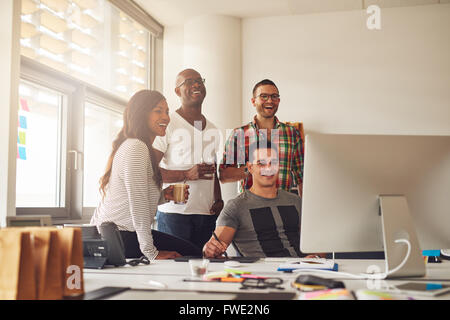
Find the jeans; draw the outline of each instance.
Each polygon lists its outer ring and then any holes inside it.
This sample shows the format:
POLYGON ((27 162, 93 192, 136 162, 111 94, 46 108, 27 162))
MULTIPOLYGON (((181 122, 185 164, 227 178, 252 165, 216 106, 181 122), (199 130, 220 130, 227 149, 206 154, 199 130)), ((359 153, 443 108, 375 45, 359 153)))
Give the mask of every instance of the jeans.
POLYGON ((199 248, 203 248, 204 244, 210 239, 214 230, 215 230, 217 215, 204 215, 196 214, 190 215, 174 213, 167 213, 158 211, 156 216, 157 222, 157 229, 162 232, 167 233, 191 242, 199 248))

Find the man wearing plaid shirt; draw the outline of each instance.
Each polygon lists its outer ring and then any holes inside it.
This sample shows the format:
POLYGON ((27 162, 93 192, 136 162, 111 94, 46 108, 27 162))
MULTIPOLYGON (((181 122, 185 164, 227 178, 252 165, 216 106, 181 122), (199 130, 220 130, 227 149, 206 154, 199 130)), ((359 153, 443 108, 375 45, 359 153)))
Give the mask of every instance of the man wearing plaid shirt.
POLYGON ((220 180, 223 183, 240 181, 240 191, 248 189, 252 186, 252 176, 247 173, 246 166, 246 162, 253 160, 248 157, 254 153, 248 148, 255 140, 268 139, 274 144, 278 145, 279 155, 279 166, 278 187, 290 192, 293 185, 293 179, 295 179, 298 186, 298 195, 302 195, 303 160, 302 153, 303 147, 300 132, 295 128, 279 121, 275 115, 278 109, 280 101, 280 96, 277 86, 271 80, 265 79, 254 85, 252 103, 255 108, 257 113, 252 122, 239 128, 234 129, 226 143, 223 159, 219 170, 220 180))

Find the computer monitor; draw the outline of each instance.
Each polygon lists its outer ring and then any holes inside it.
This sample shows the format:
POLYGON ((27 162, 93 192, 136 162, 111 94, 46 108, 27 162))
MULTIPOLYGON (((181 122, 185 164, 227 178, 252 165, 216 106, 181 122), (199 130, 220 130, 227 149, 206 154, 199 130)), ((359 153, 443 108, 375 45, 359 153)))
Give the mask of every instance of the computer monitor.
MULTIPOLYGON (((305 153, 300 246, 303 252, 352 252, 385 251, 394 245, 385 242, 387 238, 409 238, 414 247, 414 228, 421 250, 450 248, 450 136, 357 135, 335 134, 307 134, 305 141, 305 153), (385 213, 380 208, 380 199, 384 199, 385 213), (387 205, 401 208, 387 210, 387 205)), ((402 250, 391 250, 391 254, 401 261, 404 251, 404 244, 397 244, 402 250)))

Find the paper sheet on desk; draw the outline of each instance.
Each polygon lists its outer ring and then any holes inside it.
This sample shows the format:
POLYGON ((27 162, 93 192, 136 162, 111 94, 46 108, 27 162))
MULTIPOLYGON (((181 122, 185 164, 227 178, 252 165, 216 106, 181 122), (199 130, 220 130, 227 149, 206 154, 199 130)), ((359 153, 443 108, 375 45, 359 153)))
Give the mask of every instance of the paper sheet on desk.
POLYGON ((290 271, 302 269, 308 269, 327 270, 338 271, 338 264, 335 263, 334 260, 320 259, 303 259, 298 261, 280 264, 277 271, 290 271))
POLYGON ((354 300, 354 297, 351 292, 346 289, 339 288, 337 289, 329 289, 310 292, 309 292, 300 293, 298 300, 354 300))

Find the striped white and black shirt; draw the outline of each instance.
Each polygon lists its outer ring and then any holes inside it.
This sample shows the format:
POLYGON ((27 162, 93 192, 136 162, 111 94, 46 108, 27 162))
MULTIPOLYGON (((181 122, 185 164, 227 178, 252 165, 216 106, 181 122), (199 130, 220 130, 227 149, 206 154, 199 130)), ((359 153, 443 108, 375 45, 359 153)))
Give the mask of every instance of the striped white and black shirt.
POLYGON ((113 222, 118 226, 119 230, 126 231, 136 232, 140 247, 141 252, 152 261, 158 255, 158 251, 154 245, 152 236, 151 229, 159 202, 163 199, 161 190, 154 181, 150 154, 146 144, 140 140, 136 139, 126 139, 118 149, 113 159, 112 168, 110 179, 106 189, 106 193, 104 198, 96 209, 91 220, 91 224, 100 225, 105 222, 113 222))

